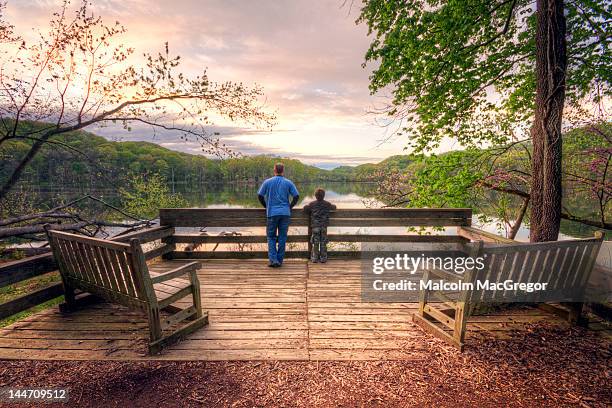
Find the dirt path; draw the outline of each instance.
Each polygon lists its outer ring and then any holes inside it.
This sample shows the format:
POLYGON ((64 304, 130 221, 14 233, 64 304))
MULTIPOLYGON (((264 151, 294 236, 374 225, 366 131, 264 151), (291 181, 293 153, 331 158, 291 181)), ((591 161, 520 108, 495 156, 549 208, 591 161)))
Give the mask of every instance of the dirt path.
POLYGON ((465 353, 459 354, 435 339, 427 344, 432 359, 424 362, 136 362, 0 362, 0 386, 70 387, 70 404, 59 406, 124 407, 226 406, 241 407, 264 406, 302 406, 307 407, 351 406, 522 407, 563 407, 567 406, 602 407, 612 405, 612 344, 593 333, 578 329, 567 329, 537 324, 507 340, 473 340, 465 353))

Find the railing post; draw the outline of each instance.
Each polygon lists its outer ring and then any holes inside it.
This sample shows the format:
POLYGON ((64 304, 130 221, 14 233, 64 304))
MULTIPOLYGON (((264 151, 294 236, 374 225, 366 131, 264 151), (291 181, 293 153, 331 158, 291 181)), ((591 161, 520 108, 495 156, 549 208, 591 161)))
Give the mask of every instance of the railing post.
POLYGON ((307 243, 308 253, 307 258, 310 259, 312 252, 312 239, 311 241, 312 233, 311 221, 312 213, 308 211, 308 218, 307 235, 307 239, 308 245, 307 243))

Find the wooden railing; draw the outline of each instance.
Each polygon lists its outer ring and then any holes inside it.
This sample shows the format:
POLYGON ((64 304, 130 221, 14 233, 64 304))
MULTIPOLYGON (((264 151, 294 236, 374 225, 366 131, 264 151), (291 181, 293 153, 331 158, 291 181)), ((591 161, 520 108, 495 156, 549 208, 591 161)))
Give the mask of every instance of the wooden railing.
MULTIPOLYGON (((450 226, 467 227, 471 225, 472 209, 339 209, 331 213, 329 227, 446 227, 450 226)), ((180 209, 160 209, 160 225, 177 228, 186 227, 197 228, 220 227, 228 228, 237 227, 266 227, 266 214, 264 209, 212 209, 182 208, 180 209)), ((462 243, 470 240, 466 237, 455 235, 382 234, 328 234, 329 242, 365 242, 462 243)), ((170 245, 183 244, 242 244, 267 243, 266 235, 207 235, 188 233, 177 233, 163 240, 170 245)), ((173 259, 267 258, 267 252, 250 250, 236 251, 190 251, 180 250, 171 252, 166 256, 173 259)), ((293 209, 291 219, 291 227, 309 227, 310 222, 309 217, 302 209, 293 209)), ((305 233, 293 234, 290 228, 289 243, 309 243, 310 230, 306 228, 305 233)), ((330 251, 329 258, 353 258, 359 256, 359 251, 330 251)), ((309 251, 299 250, 288 250, 286 254, 287 258, 306 258, 309 251)))
MULTIPOLYGON (((34 277, 56 271, 57 266, 50 252, 47 254, 43 254, 14 261, 0 264, 0 288, 15 284, 34 277)), ((0 304, 0 320, 50 300, 62 295, 63 291, 61 283, 56 282, 7 302, 0 304)), ((127 242, 131 239, 138 238, 142 244, 169 237, 174 233, 174 229, 170 227, 155 227, 119 236, 111 240, 119 242, 127 242)), ((174 245, 165 243, 145 253, 146 259, 152 259, 166 254, 174 250, 174 245)))

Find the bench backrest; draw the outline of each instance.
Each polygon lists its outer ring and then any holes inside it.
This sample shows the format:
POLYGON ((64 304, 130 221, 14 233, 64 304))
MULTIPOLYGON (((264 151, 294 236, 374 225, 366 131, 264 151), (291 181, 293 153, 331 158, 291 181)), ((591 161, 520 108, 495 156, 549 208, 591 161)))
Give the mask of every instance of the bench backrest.
POLYGON ((137 239, 131 240, 129 245, 100 239, 85 237, 70 233, 48 230, 49 241, 55 257, 64 282, 74 288, 78 288, 103 298, 109 301, 130 307, 143 308, 152 301, 151 296, 152 287, 149 274, 141 247, 137 239))
POLYGON ((478 256, 485 256, 487 267, 475 274, 473 280, 500 282, 507 280, 518 282, 548 282, 545 292, 528 295, 521 291, 506 290, 484 291, 473 291, 471 301, 487 303, 506 300, 517 301, 525 301, 541 299, 542 293, 548 298, 556 300, 579 301, 587 285, 603 240, 603 234, 597 232, 594 238, 537 243, 507 244, 494 245, 482 248, 478 256))

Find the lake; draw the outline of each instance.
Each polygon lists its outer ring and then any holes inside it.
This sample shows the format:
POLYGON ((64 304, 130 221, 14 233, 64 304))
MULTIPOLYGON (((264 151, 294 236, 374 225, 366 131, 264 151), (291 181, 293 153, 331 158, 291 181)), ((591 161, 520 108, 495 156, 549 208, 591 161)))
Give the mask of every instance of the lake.
MULTIPOLYGON (((374 197, 376 183, 356 182, 322 182, 318 183, 304 182, 296 182, 301 198, 296 207, 301 207, 314 199, 314 192, 317 187, 327 190, 325 199, 335 204, 340 208, 379 208, 385 205, 374 197)), ((261 208, 257 198, 258 185, 254 184, 226 185, 219 185, 211 184, 196 190, 185 191, 178 188, 174 191, 181 194, 188 201, 190 206, 208 208, 261 208)), ((564 220, 562 224, 562 233, 560 239, 566 239, 576 236, 591 236, 594 229, 564 220)), ((405 228, 389 227, 372 227, 370 228, 336 228, 332 233, 400 233, 405 232, 405 228)), ((473 221, 474 225, 487 231, 498 234, 505 234, 504 229, 499 226, 496 218, 492 216, 493 222, 482 224, 475 217, 473 221)), ((522 241, 529 241, 529 226, 523 225, 519 231, 516 239, 522 241)), ((429 233, 437 233, 454 234, 454 228, 448 228, 447 231, 434 231, 428 230, 429 233)), ((475 209, 475 215, 480 211, 475 209)))
MULTIPOLYGON (((197 188, 185 189, 184 184, 171 187, 172 192, 180 193, 187 201, 189 206, 207 208, 261 208, 256 196, 258 184, 206 184, 197 188)), ((295 182, 301 196, 297 207, 301 207, 313 199, 315 188, 322 188, 326 190, 326 199, 341 208, 378 208, 385 205, 374 197, 375 183, 357 182, 295 182)), ((42 188, 36 189, 36 202, 48 207, 77 198, 90 191, 77 188, 57 188, 52 189, 42 188)), ((561 239, 591 236, 595 228, 588 227, 577 223, 563 220, 561 227, 561 239)), ((489 215, 493 222, 480 224, 475 215, 473 221, 474 225, 485 230, 499 234, 505 233, 493 216, 484 210, 485 214, 489 215)), ((120 205, 116 189, 109 189, 105 191, 98 191, 93 194, 114 205, 120 205)), ((396 233, 405 232, 405 228, 397 232, 397 228, 387 227, 374 227, 365 229, 358 229, 362 233, 396 233)), ((529 228, 523 224, 516 239, 526 242, 529 238, 529 228)), ((347 232, 356 232, 355 228, 339 229, 338 233, 347 232)), ((477 208, 473 210, 476 215, 483 211, 477 208)), ((454 228, 449 228, 445 233, 454 233, 454 228)))

